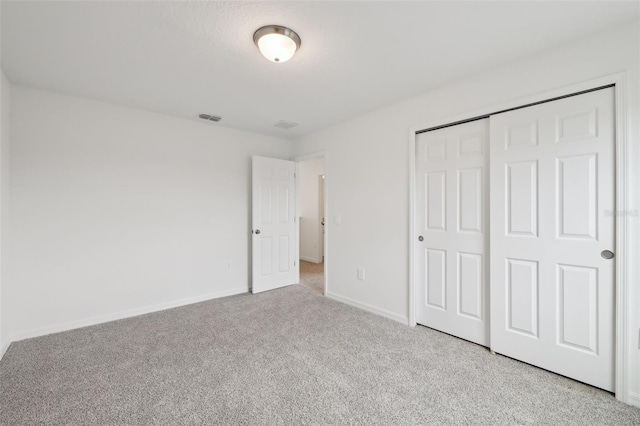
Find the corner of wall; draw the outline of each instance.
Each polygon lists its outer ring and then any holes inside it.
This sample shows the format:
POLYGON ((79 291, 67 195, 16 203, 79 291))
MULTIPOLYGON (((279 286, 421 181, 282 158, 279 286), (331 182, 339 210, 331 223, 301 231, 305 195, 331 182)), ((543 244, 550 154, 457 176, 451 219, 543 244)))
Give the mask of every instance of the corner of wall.
POLYGON ((8 225, 9 189, 10 125, 10 108, 11 84, 0 66, 0 360, 11 343, 8 317, 7 288, 7 275, 6 260, 8 252, 6 248, 8 239, 8 225))

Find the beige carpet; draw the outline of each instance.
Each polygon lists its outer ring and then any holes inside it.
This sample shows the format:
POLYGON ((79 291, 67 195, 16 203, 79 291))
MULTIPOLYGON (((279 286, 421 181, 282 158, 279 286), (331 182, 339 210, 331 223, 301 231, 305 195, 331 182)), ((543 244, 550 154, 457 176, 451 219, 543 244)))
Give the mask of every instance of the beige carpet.
POLYGON ((412 328, 326 298, 302 284, 254 295, 244 294, 14 343, 0 363, 0 424, 7 425, 303 425, 307 424, 366 425, 640 425, 640 410, 617 402, 611 394, 490 352, 479 346, 424 327, 412 328))
POLYGON ((324 294, 324 263, 318 264, 300 260, 300 283, 308 287, 321 294, 324 294))

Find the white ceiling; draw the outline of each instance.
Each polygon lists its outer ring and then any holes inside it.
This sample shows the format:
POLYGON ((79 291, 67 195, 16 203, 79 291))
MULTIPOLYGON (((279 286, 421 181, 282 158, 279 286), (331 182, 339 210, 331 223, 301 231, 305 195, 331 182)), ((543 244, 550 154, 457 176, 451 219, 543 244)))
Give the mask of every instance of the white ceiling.
POLYGON ((305 134, 505 63, 639 17, 638 1, 566 2, 434 2, 152 2, 148 1, 74 2, 51 1, 35 2, 1 2, 2 67, 11 82, 72 94, 197 120, 196 115, 201 112, 223 116, 223 120, 211 126, 227 126, 264 134, 290 138, 305 134), (288 25, 302 37, 302 47, 292 61, 275 65, 262 57, 252 42, 252 33, 265 24, 288 25), (272 126, 280 119, 301 124, 287 131, 272 126))

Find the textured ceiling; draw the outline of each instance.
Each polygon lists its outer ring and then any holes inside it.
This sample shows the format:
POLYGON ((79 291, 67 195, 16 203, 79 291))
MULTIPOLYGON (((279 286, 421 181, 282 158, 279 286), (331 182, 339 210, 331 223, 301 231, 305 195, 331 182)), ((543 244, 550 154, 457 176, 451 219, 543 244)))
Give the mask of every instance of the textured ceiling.
POLYGON ((197 120, 198 113, 221 115, 224 120, 211 126, 227 126, 269 135, 290 138, 305 134, 496 66, 639 17, 639 2, 503 2, 192 2, 113 1, 109 2, 1 2, 2 67, 11 82, 72 94, 197 120), (302 49, 287 63, 277 65, 264 59, 253 44, 252 33, 265 24, 278 24, 291 27, 302 37, 302 49), (301 123, 289 131, 272 126, 279 120, 301 123))

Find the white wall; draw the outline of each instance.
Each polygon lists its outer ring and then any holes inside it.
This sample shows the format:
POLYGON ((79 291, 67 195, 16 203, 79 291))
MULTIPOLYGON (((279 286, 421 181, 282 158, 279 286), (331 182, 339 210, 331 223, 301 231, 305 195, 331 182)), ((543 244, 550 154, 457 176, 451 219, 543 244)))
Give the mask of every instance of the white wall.
MULTIPOLYGON (((330 179, 328 223, 330 233, 329 248, 331 266, 327 278, 331 296, 349 302, 401 321, 407 321, 408 314, 409 176, 408 151, 409 129, 463 113, 499 104, 622 71, 627 71, 628 128, 632 146, 627 160, 630 170, 629 209, 640 209, 640 163, 639 78, 639 26, 637 22, 541 54, 525 61, 506 65, 494 70, 348 121, 300 139, 294 146, 294 156, 325 150, 332 160, 327 165, 327 175, 330 179), (366 269, 366 281, 356 280, 356 268, 360 265, 366 269), (332 218, 341 214, 342 225, 335 225, 332 218)), ((637 261, 631 265, 629 280, 633 288, 630 295, 631 389, 632 402, 640 405, 640 351, 637 347, 640 305, 640 276, 637 261)), ((630 217, 631 258, 640 259, 640 216, 630 217)))
POLYGON ((12 229, 10 282, 4 296, 11 300, 9 310, 12 338, 16 340, 189 302, 248 291, 250 209, 250 158, 252 154, 289 159, 290 145, 288 141, 225 128, 212 123, 187 120, 13 85, 12 94, 12 141, 11 164, 12 229))
POLYGON ((9 225, 9 183, 10 149, 10 121, 11 85, 3 72, 0 72, 0 176, 0 358, 3 356, 11 341, 10 337, 8 315, 8 302, 5 296, 7 268, 7 262, 8 252, 7 248, 9 225))
POLYGON ((321 224, 321 189, 320 176, 324 174, 324 158, 318 158, 300 162, 298 170, 300 201, 300 259, 316 263, 321 263, 323 255, 323 238, 321 224))

